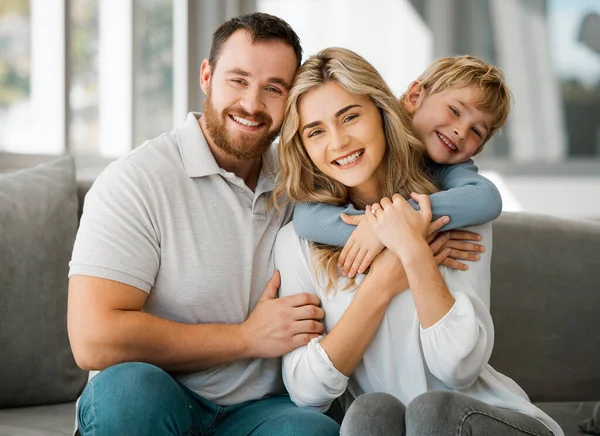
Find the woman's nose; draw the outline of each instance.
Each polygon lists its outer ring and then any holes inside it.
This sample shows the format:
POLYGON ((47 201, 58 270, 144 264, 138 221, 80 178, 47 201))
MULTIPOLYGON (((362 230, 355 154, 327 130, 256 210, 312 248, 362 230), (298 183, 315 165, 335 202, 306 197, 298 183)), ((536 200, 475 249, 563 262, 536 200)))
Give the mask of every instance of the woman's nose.
POLYGON ((331 147, 335 150, 343 149, 344 147, 348 145, 349 141, 349 137, 343 132, 332 132, 332 136, 331 147))

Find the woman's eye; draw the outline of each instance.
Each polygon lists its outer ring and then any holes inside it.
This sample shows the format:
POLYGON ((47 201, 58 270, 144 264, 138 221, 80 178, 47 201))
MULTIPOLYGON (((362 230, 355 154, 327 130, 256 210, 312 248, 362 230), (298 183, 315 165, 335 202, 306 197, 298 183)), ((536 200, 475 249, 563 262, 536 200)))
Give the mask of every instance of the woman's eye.
POLYGON ((323 131, 319 130, 313 130, 315 131, 310 132, 308 136, 308 138, 310 138, 314 137, 318 135, 323 131))
POLYGON ((459 111, 455 108, 451 106, 449 106, 450 111, 456 116, 459 116, 460 115, 459 111))
POLYGON ((347 116, 346 116, 343 121, 344 123, 347 122, 348 122, 358 117, 358 115, 356 114, 351 114, 347 116))

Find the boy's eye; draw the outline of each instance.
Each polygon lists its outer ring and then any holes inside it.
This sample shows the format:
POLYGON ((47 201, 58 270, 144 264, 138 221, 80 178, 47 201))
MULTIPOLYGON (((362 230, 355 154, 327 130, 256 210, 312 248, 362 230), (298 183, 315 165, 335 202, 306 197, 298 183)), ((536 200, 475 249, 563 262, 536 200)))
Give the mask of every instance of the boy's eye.
POLYGON ((451 106, 449 106, 450 111, 456 116, 459 116, 460 115, 459 111, 455 108, 451 106))
POLYGON ((482 136, 478 129, 474 128, 472 128, 472 131, 480 138, 482 138, 482 136))

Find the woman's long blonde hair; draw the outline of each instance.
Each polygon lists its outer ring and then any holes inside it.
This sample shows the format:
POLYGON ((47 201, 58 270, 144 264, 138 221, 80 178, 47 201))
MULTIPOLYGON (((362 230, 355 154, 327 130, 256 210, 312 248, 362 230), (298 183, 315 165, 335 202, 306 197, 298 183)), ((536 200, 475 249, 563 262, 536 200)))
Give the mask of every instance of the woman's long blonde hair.
MULTIPOLYGON (((406 198, 412 192, 430 194, 438 190, 424 172, 424 145, 412 134, 410 117, 375 68, 361 56, 347 49, 333 47, 323 50, 311 57, 299 68, 288 96, 278 152, 280 164, 273 193, 273 202, 276 208, 288 202, 318 202, 340 205, 352 202, 347 189, 344 185, 321 172, 311 160, 307 153, 298 130, 300 121, 298 106, 302 97, 309 92, 328 82, 335 82, 350 93, 369 97, 380 111, 386 143, 386 149, 383 159, 383 196, 391 196, 398 192, 406 198)), ((330 290, 340 276, 336 265, 342 248, 319 244, 314 244, 316 267, 327 272, 329 278, 325 290, 330 290)), ((358 208, 363 208, 365 204, 355 204, 358 208)))

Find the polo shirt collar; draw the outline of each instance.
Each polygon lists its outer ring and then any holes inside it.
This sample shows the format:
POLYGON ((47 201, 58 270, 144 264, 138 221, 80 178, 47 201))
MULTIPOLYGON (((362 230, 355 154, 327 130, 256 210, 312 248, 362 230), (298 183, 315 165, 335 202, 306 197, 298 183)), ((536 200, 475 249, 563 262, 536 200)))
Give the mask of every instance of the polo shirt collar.
POLYGON ((198 119, 201 115, 201 113, 190 112, 185 121, 176 131, 183 163, 186 171, 189 177, 202 177, 221 173, 222 171, 218 165, 208 145, 205 137, 198 123, 198 119))
MULTIPOLYGON (((223 173, 225 171, 219 167, 208 145, 203 132, 199 125, 198 120, 202 114, 197 112, 190 112, 187 117, 185 122, 176 129, 178 141, 184 167, 189 177, 201 177, 223 173)), ((274 176, 276 165, 276 144, 273 144, 263 155, 259 179, 274 176)))

